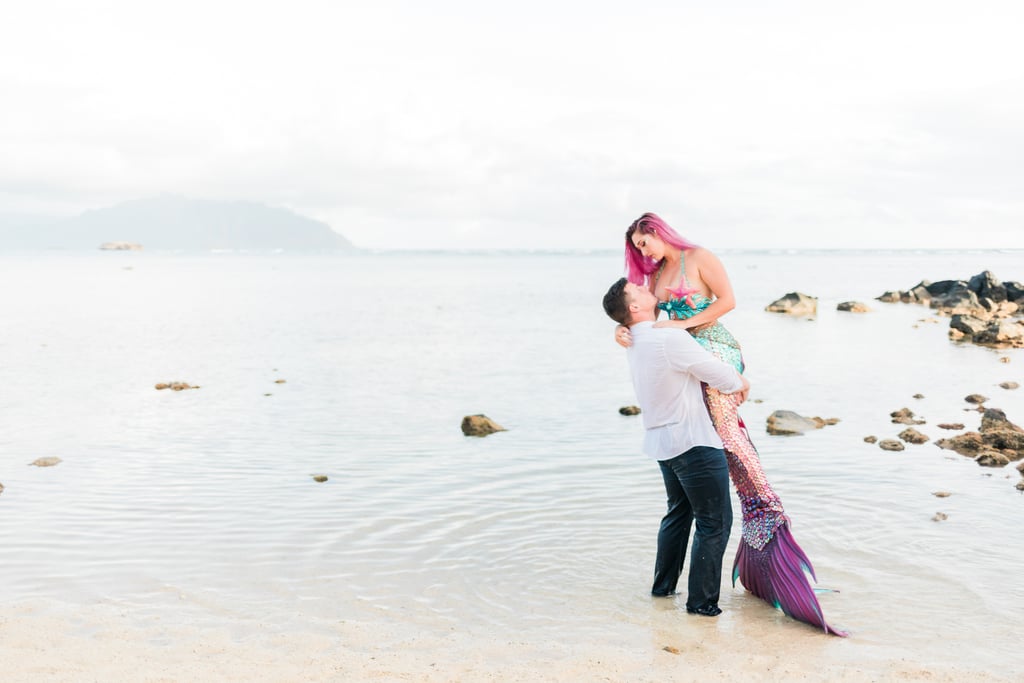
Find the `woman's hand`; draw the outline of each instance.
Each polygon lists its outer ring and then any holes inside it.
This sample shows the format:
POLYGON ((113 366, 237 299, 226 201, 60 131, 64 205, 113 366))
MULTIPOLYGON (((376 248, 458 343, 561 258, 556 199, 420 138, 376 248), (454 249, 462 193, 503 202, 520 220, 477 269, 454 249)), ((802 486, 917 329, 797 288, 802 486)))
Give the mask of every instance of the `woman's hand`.
POLYGON ((628 327, 619 324, 615 329, 615 342, 626 349, 632 345, 632 338, 628 327))

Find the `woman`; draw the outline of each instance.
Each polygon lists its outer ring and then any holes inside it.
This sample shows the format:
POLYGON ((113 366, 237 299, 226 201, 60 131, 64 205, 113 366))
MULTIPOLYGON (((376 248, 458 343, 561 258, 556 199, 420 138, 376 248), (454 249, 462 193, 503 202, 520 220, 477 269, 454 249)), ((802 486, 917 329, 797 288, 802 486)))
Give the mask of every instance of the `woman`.
MULTIPOLYGON (((705 386, 705 399, 714 427, 724 443, 730 474, 742 503, 742 537, 733 567, 733 584, 737 577, 751 593, 782 609, 789 616, 822 628, 828 633, 846 636, 826 623, 815 594, 804 572, 814 573, 810 561, 792 537, 781 501, 769 485, 762 470, 757 452, 738 413, 735 398, 705 386)), ((659 308, 669 313, 669 319, 656 322, 655 327, 675 327, 689 332, 705 349, 742 372, 744 367, 739 343, 717 319, 735 307, 732 288, 723 266, 712 253, 685 240, 654 213, 645 213, 630 226, 626 233, 626 277, 635 284, 646 284, 659 300, 659 308)), ((618 326, 615 339, 624 347, 631 344, 628 328, 618 326)))

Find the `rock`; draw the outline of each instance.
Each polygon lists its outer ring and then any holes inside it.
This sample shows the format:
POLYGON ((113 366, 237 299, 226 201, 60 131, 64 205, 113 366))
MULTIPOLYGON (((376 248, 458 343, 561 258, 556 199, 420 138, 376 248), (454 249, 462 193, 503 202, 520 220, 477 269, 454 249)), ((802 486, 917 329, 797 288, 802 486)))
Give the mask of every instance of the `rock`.
POLYGON ((792 411, 780 410, 769 415, 766 421, 766 431, 773 435, 800 435, 808 431, 822 428, 828 423, 820 418, 807 418, 792 411))
POLYGON ((1016 487, 1017 490, 1024 491, 1024 480, 1022 480, 1017 482, 1016 487))
POLYGON ((980 297, 992 300, 998 303, 1007 300, 1007 290, 1005 286, 1001 284, 991 271, 985 271, 972 277, 968 283, 968 288, 980 297))
POLYGON ((952 316, 950 323, 950 329, 960 331, 966 337, 972 338, 977 335, 985 331, 989 325, 988 321, 969 315, 957 314, 952 316))
POLYGON ((923 399, 926 397, 922 394, 918 393, 912 396, 915 399, 923 399))
POLYGON ((1010 460, 1004 455, 996 451, 987 451, 987 450, 980 453, 974 460, 981 466, 994 467, 1002 467, 1009 464, 1010 460))
POLYGON ((951 328, 948 332, 948 336, 950 340, 955 341, 959 341, 963 340, 967 338, 965 334, 959 330, 951 328))
POLYGON ((965 397, 965 401, 972 404, 981 404, 987 401, 989 399, 979 394, 972 394, 965 397))
POLYGON ((959 454, 975 458, 985 445, 981 434, 977 432, 967 432, 950 438, 937 440, 936 445, 944 449, 953 450, 959 454))
POLYGON ((932 517, 932 521, 938 522, 945 521, 948 517, 947 513, 938 512, 932 517))
POLYGON ((1014 390, 1020 387, 1019 383, 1011 381, 1007 381, 999 384, 1000 387, 1007 390, 1014 390))
POLYGON ((896 303, 901 301, 901 297, 899 291, 887 291, 880 296, 875 299, 885 303, 896 303))
POLYGON ((4 487, 1 482, 0 485, 0 493, 2 493, 4 489, 4 487))
POLYGON ((637 406, 631 405, 629 406, 624 406, 619 409, 619 414, 627 416, 632 416, 640 414, 642 410, 637 406))
POLYGON ((313 480, 316 482, 321 483, 328 481, 328 476, 323 474, 315 474, 311 475, 313 480))
POLYGON ((892 423, 897 424, 916 425, 921 424, 925 424, 925 420, 915 418, 914 413, 908 408, 905 407, 889 414, 890 415, 892 423))
POLYGON ((114 250, 121 251, 125 250, 134 251, 141 251, 143 248, 141 244, 128 242, 106 242, 100 245, 99 249, 104 250, 114 250))
POLYGON ((40 467, 49 467, 54 466, 62 462, 62 459, 58 457, 41 457, 30 463, 30 465, 40 467))
POLYGON ((797 316, 816 315, 817 305, 817 298, 797 292, 792 292, 766 306, 765 310, 769 312, 783 313, 788 315, 797 316))
POLYGON ((855 301, 848 301, 846 302, 842 302, 837 305, 837 310, 840 311, 858 313, 863 313, 870 312, 870 308, 864 303, 855 301))
POLYGON ((495 432, 506 431, 505 429, 483 414, 464 416, 461 426, 462 432, 467 436, 485 436, 495 432))
POLYGON ((1016 468, 1021 474, 1022 477, 1024 477, 1024 462, 1021 462, 1016 468))
POLYGON ((864 440, 866 443, 873 444, 877 442, 877 437, 876 437, 872 435, 864 437, 864 440))
POLYGON ((1002 283, 1007 296, 1007 300, 1013 302, 1020 302, 1024 301, 1024 285, 1018 282, 1007 281, 1002 283))
POLYGON ((662 649, 667 652, 677 655, 681 653, 679 649, 672 646, 664 646, 662 649))
POLYGON ((947 430, 959 430, 964 429, 965 425, 962 423, 941 423, 936 426, 939 428, 947 430))
POLYGON ((186 382, 176 382, 164 383, 158 383, 154 386, 157 390, 170 389, 173 391, 180 391, 188 389, 199 389, 199 385, 191 385, 186 382))
POLYGON ((907 443, 918 444, 922 444, 928 442, 930 438, 913 428, 907 428, 898 435, 900 439, 907 443))
POLYGON ((1020 433, 1024 433, 1024 429, 1009 421, 1005 414, 1002 410, 995 408, 989 408, 984 411, 982 418, 980 429, 982 433, 997 431, 1012 431, 1020 433))
POLYGON ((999 362, 1004 363, 1010 363, 1011 359, 1007 356, 1001 356, 1003 357, 999 357, 999 362))
POLYGON ((951 496, 951 492, 942 491, 938 491, 932 493, 933 496, 941 498, 945 498, 951 496))
POLYGON ((932 298, 928 304, 931 308, 943 313, 951 315, 957 314, 984 315, 988 312, 981 305, 975 292, 971 291, 966 283, 958 282, 945 294, 932 298))
POLYGON ((273 382, 276 384, 282 384, 286 383, 286 380, 284 379, 278 379, 273 382))
POLYGON ((902 443, 894 439, 883 439, 877 443, 881 449, 888 451, 901 451, 905 448, 902 443))
POLYGON ((985 330, 973 336, 973 342, 982 345, 1001 347, 1024 347, 1024 325, 1020 321, 998 320, 990 323, 985 330))

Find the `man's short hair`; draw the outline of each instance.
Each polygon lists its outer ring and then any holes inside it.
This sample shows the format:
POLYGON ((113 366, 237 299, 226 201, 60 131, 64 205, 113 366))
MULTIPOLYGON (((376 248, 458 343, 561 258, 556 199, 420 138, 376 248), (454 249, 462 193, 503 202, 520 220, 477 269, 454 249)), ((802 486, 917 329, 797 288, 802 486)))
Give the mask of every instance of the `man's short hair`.
POLYGON ((630 314, 628 304, 626 300, 625 287, 628 282, 624 276, 614 283, 609 289, 605 295, 603 301, 603 307, 608 316, 619 324, 626 325, 630 318, 630 314))

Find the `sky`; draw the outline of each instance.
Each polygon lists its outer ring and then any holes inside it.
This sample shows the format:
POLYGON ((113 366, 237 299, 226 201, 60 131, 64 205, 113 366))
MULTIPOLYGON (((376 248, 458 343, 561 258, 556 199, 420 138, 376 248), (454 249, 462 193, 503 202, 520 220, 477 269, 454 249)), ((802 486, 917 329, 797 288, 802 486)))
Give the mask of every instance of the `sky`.
POLYGON ((168 192, 200 199, 250 200, 286 207, 328 223, 359 246, 373 248, 617 249, 629 224, 644 211, 655 211, 690 240, 712 248, 1024 248, 1024 3, 1013 1, 909 1, 641 2, 522 0, 512 3, 448 0, 192 2, 7 0, 0 36, 0 215, 65 215, 168 192))

